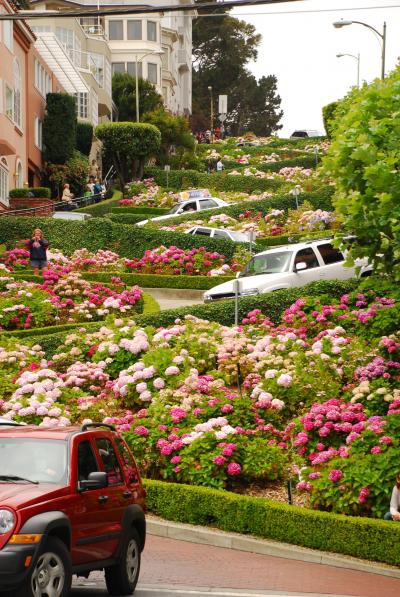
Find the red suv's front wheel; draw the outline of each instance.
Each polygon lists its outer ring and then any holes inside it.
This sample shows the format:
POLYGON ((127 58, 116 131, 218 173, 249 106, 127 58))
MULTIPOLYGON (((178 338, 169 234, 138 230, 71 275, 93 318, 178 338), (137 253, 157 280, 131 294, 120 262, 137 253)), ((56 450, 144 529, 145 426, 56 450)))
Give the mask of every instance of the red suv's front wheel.
POLYGON ((68 597, 71 588, 72 576, 70 555, 68 549, 62 541, 55 537, 48 537, 43 546, 38 557, 36 564, 30 572, 23 586, 20 587, 18 591, 13 593, 14 597, 68 597))

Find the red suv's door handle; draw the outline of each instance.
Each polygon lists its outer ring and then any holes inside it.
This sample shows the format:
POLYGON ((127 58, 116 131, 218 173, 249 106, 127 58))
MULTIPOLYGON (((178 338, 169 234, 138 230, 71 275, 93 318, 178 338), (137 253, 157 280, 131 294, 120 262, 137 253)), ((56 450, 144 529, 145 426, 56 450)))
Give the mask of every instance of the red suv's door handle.
POLYGON ((108 497, 110 496, 105 495, 101 495, 100 497, 99 495, 98 501, 101 503, 106 503, 108 501, 108 497))
POLYGON ((128 490, 127 490, 123 492, 123 497, 128 498, 132 496, 132 492, 128 490))

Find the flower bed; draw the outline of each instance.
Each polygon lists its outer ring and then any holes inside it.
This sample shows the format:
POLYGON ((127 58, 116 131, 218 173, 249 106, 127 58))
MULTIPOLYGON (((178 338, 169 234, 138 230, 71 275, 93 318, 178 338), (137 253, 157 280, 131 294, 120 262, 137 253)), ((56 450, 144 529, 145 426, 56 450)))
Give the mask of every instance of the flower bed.
POLYGON ((58 323, 77 322, 100 319, 112 313, 116 314, 141 311, 143 306, 142 291, 136 286, 128 289, 119 278, 113 278, 111 287, 98 283, 92 283, 82 278, 79 272, 59 273, 49 270, 43 274, 43 283, 20 281, 8 275, 0 277, 0 329, 4 330, 36 328, 58 323))
POLYGON ((110 318, 98 332, 72 332, 50 362, 40 361, 26 362, 25 353, 9 362, 9 352, 15 353, 10 341, 3 356, 8 368, 3 375, 4 383, 14 383, 16 388, 4 394, 2 409, 7 416, 54 425, 60 424, 60 420, 105 417, 105 421, 116 423, 126 434, 147 476, 211 487, 241 490, 250 484, 284 479, 300 471, 299 489, 310 492, 310 506, 379 517, 386 507, 396 471, 394 464, 400 450, 397 427, 400 339, 397 333, 399 306, 396 300, 368 290, 342 296, 340 300, 316 299, 298 300, 286 310, 281 320, 275 324, 258 311, 250 312, 237 329, 190 316, 164 328, 138 327, 132 319, 110 318), (35 382, 52 394, 38 400, 35 382), (359 477, 351 476, 356 461, 359 465, 359 477), (380 479, 379 487, 370 481, 376 477, 380 479))
MULTIPOLYGON (((123 259, 115 252, 103 250, 93 253, 85 249, 75 251, 69 259, 59 251, 53 250, 48 252, 48 260, 49 266, 43 277, 47 282, 61 275, 67 275, 73 272, 103 273, 108 272, 116 274, 125 273, 152 274, 168 276, 172 275, 209 276, 231 276, 237 271, 241 270, 248 260, 249 255, 245 249, 237 249, 232 260, 227 260, 224 255, 215 251, 208 251, 203 247, 184 250, 174 246, 166 247, 162 246, 151 250, 147 250, 141 258, 129 259, 123 259)), ((16 249, 2 253, 0 257, 5 272, 26 270, 29 259, 29 252, 24 249, 16 249)))

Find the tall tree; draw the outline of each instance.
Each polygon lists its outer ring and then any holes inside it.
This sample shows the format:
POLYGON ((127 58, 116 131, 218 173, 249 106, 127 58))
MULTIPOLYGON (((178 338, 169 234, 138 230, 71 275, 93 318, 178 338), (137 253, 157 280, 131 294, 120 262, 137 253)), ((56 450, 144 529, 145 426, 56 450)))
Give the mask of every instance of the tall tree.
POLYGON ((46 97, 46 112, 44 117, 43 128, 44 160, 54 164, 64 164, 72 157, 76 144, 76 128, 77 124, 76 111, 76 102, 75 98, 67 94, 61 93, 48 93, 46 97))
MULTIPOLYGON (((112 80, 112 96, 117 108, 119 121, 136 121, 136 78, 127 73, 115 73, 112 80)), ((163 100, 160 94, 158 94, 153 84, 146 80, 139 78, 138 84, 139 90, 139 111, 140 115, 153 111, 163 106, 163 100)))
POLYGON ((158 110, 145 114, 142 120, 157 127, 160 131, 161 135, 161 147, 158 157, 158 161, 163 165, 169 163, 170 154, 173 146, 178 153, 182 154, 186 150, 190 151, 194 149, 194 139, 188 126, 187 119, 183 116, 174 116, 168 112, 163 108, 159 108, 158 110))
MULTIPOLYGON (((229 15, 228 9, 219 4, 215 12, 226 14, 213 17, 200 17, 195 19, 193 27, 193 115, 191 119, 192 129, 198 130, 210 127, 210 92, 207 88, 211 86, 214 100, 213 111, 217 114, 217 99, 219 94, 228 94, 228 106, 232 131, 242 130, 245 122, 251 121, 254 130, 255 113, 261 111, 262 115, 261 123, 258 127, 259 134, 270 133, 280 128, 277 124, 283 113, 279 112, 280 98, 276 94, 276 76, 262 77, 258 83, 246 68, 248 61, 257 59, 257 49, 262 37, 257 33, 254 26, 229 15), (252 97, 251 102, 246 99, 248 91, 252 97), (254 112, 254 118, 250 117, 254 112)), ((202 13, 200 0, 198 13, 202 13)))

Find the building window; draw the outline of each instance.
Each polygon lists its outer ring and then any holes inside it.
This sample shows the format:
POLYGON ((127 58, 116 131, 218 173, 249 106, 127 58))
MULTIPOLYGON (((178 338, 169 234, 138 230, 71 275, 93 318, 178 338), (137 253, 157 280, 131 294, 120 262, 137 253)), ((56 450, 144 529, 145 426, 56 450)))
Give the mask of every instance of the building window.
POLYGON ((22 164, 20 160, 17 160, 16 170, 15 183, 16 188, 22 188, 24 183, 23 178, 23 171, 22 164))
POLYGON ((74 32, 69 29, 58 27, 56 27, 56 37, 64 47, 71 60, 75 63, 74 56, 74 32))
POLYGON ((3 21, 3 41, 6 47, 11 51, 13 51, 13 21, 3 21))
POLYGON ((149 62, 147 66, 148 72, 148 81, 156 85, 157 83, 157 64, 150 63, 149 62))
POLYGON ((0 158, 0 201, 8 206, 9 202, 8 203, 9 181, 9 173, 7 163, 5 158, 0 158))
POLYGON ((152 21, 147 21, 147 40, 150 41, 157 41, 157 23, 152 21))
POLYGON ((124 39, 123 34, 123 21, 121 20, 111 20, 108 25, 109 27, 109 39, 112 40, 122 40, 124 39))
MULTIPOLYGON (((127 62, 127 73, 134 77, 136 77, 136 62, 127 62)), ((140 62, 138 62, 138 77, 141 78, 142 78, 142 63, 140 62)))
POLYGON ((163 52, 162 56, 161 54, 161 58, 162 68, 164 68, 166 70, 170 69, 169 68, 169 52, 168 48, 163 46, 162 48, 163 52))
POLYGON ((130 40, 141 40, 142 38, 142 22, 139 20, 128 20, 127 23, 127 39, 130 40))
POLYGON ((35 59, 35 85, 36 89, 40 92, 43 97, 46 97, 47 93, 50 93, 52 86, 51 81, 51 77, 47 73, 45 69, 39 61, 35 59))
POLYGON ((21 71, 19 62, 17 58, 15 58, 13 67, 14 69, 14 117, 13 119, 16 125, 20 128, 22 123, 21 114, 21 71))
POLYGON ((104 57, 102 54, 93 53, 89 54, 90 69, 93 75, 101 88, 104 86, 104 57))
POLYGON ((111 66, 112 66, 112 75, 116 74, 117 73, 125 73, 125 63, 123 62, 113 62, 111 66))
POLYGON ((81 119, 88 119, 88 93, 86 92, 80 92, 76 94, 75 93, 76 99, 76 103, 77 117, 81 119))
POLYGON ((50 26, 40 25, 34 25, 30 27, 35 33, 50 32, 51 32, 51 28, 50 26))
POLYGON ((41 150, 43 149, 42 136, 42 130, 43 124, 42 120, 37 117, 35 119, 35 145, 41 150))
POLYGON ((92 89, 91 90, 91 122, 95 128, 98 124, 98 96, 96 92, 92 89))
POLYGON ((14 94, 13 89, 12 89, 6 85, 5 88, 5 112, 8 118, 12 120, 14 119, 14 94))

